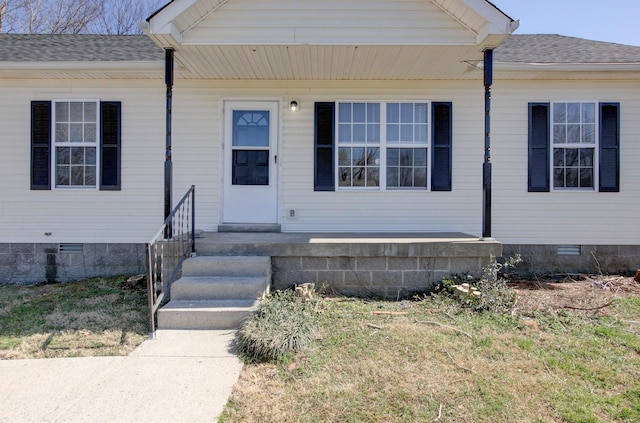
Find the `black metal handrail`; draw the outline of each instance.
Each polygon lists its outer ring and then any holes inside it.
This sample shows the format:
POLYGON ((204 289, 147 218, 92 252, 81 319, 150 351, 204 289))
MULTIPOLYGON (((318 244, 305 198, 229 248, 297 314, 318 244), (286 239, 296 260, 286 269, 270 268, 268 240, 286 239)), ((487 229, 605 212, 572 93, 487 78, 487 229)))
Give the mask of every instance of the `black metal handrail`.
POLYGON ((188 257, 195 254, 195 187, 193 184, 166 219, 156 234, 146 246, 147 256, 147 273, 148 305, 150 338, 154 338, 156 327, 155 314, 160 306, 169 301, 171 284, 177 279, 182 262, 188 257))

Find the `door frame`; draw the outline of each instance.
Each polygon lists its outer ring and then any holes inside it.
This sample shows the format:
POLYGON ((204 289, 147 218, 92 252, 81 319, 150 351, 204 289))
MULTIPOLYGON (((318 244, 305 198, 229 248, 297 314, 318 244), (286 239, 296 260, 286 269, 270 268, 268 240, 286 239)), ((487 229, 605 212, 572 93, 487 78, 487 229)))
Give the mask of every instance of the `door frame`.
POLYGON ((220 168, 219 175, 219 224, 254 224, 258 222, 231 222, 225 218, 224 205, 227 200, 225 197, 225 186, 227 178, 230 178, 230 168, 231 164, 228 156, 231 149, 227 150, 227 143, 232 141, 226 139, 227 125, 227 113, 232 110, 227 107, 234 107, 232 105, 246 103, 249 108, 258 103, 272 103, 275 107, 274 109, 277 113, 273 120, 277 127, 275 133, 276 140, 270 140, 270 143, 276 142, 275 148, 271 149, 277 157, 276 163, 271 162, 270 165, 274 165, 275 176, 274 181, 275 185, 275 200, 276 212, 275 221, 266 224, 281 224, 282 200, 282 194, 281 190, 282 184, 282 158, 283 116, 282 106, 283 102, 282 98, 272 97, 220 97, 219 116, 220 121, 219 136, 219 164, 220 168))

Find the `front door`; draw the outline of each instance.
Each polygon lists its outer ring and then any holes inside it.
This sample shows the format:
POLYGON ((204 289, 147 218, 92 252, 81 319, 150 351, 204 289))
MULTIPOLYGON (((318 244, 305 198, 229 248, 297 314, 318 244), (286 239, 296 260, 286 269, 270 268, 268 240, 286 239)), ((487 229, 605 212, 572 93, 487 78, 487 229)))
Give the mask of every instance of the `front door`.
POLYGON ((277 143, 278 139, 279 105, 278 101, 225 101, 224 105, 223 176, 222 223, 254 224, 277 224, 278 204, 277 143))

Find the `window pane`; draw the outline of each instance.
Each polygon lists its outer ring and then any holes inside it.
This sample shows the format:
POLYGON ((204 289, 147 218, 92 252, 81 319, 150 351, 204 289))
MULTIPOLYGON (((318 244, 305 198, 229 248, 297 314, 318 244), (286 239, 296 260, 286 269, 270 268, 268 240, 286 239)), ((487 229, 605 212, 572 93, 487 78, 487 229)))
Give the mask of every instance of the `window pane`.
POLYGON ((96 184, 96 167, 94 166, 89 166, 85 167, 85 185, 90 186, 95 186, 96 184))
POLYGON ((565 187, 564 174, 564 168, 554 168, 554 187, 559 188, 565 187))
POLYGON ((380 143, 380 125, 378 124, 368 124, 367 127, 367 142, 370 143, 380 143))
POLYGON ((592 149, 581 149, 579 150, 580 160, 580 166, 583 167, 593 167, 593 162, 594 164, 593 158, 594 150, 592 149))
POLYGON ((64 123, 57 123, 56 126, 55 142, 68 142, 69 140, 69 132, 68 124, 64 123))
POLYGON ((566 103, 555 103, 553 109, 553 115, 554 113, 553 119, 554 123, 565 123, 566 121, 566 103))
POLYGON ((588 144, 595 144, 595 124, 586 124, 582 126, 582 142, 588 144))
POLYGON ((390 103, 388 104, 387 105, 387 122, 390 123, 399 123, 399 104, 397 103, 390 103))
POLYGON ((352 182, 354 187, 362 187, 366 186, 366 168, 364 167, 357 167, 352 169, 352 182))
POLYGON ((75 164, 82 165, 84 164, 84 148, 80 147, 75 147, 71 148, 71 164, 75 164))
POLYGON ((377 168, 367 168, 367 175, 366 186, 372 187, 376 187, 379 186, 379 168, 375 167, 377 168))
POLYGON ((339 137, 338 139, 340 143, 349 143, 352 141, 351 132, 351 125, 349 124, 339 124, 339 137))
POLYGON ((351 103, 340 103, 339 106, 339 122, 351 122, 351 103))
POLYGON ((367 122, 375 122, 379 123, 380 121, 380 104, 378 103, 368 103, 367 106, 367 122))
POLYGON ((399 169, 396 167, 392 167, 387 169, 387 187, 398 187, 399 185, 399 169))
POLYGON ((84 141, 88 143, 95 143, 96 141, 96 124, 94 123, 86 123, 84 127, 84 141))
POLYGON ((585 123, 595 123, 595 104, 591 103, 584 103, 582 106, 582 122, 585 123))
POLYGON ((380 158, 380 152, 379 148, 367 148, 367 163, 366 161, 367 166, 379 166, 380 158))
POLYGON ((578 169, 576 168, 567 168, 565 172, 566 172, 565 177, 566 175, 566 183, 565 187, 569 188, 570 187, 578 187, 578 169))
POLYGON ((70 102, 69 106, 70 112, 70 122, 83 122, 83 112, 84 106, 82 102, 70 102))
POLYGON ((356 142, 365 142, 366 140, 366 125, 364 124, 353 124, 353 141, 356 142))
POLYGON ((415 130, 414 141, 416 144, 420 143, 425 144, 428 142, 427 125, 425 124, 415 125, 415 130))
POLYGON ((56 186, 68 186, 70 183, 70 166, 64 165, 58 165, 56 168, 56 186))
POLYGON ((580 186, 583 187, 593 187, 593 169, 587 168, 583 169, 580 169, 580 186))
POLYGON ((366 104, 364 103, 353 103, 353 122, 366 122, 366 104))
POLYGON ((428 107, 427 103, 416 103, 415 106, 415 120, 414 118, 415 123, 422 123, 426 124, 428 121, 428 107))
POLYGON ((93 123, 97 122, 97 104, 94 102, 87 102, 85 103, 84 104, 84 121, 87 122, 93 122, 93 123))
POLYGON ((569 167, 573 167, 578 166, 578 149, 566 149, 565 152, 565 166, 569 167))
POLYGON ((349 187, 352 185, 351 182, 352 181, 351 168, 349 167, 340 167, 339 170, 339 186, 344 187, 349 187))
POLYGON ((413 104, 411 103, 401 103, 400 108, 400 117, 401 123, 413 123, 414 119, 414 115, 413 104))
POLYGON ((69 139, 72 142, 83 142, 84 129, 82 123, 72 123, 68 126, 70 126, 69 139))
POLYGON ((387 166, 399 166, 399 149, 395 148, 391 148, 387 149, 387 166))
POLYGON ((399 141, 399 125, 395 124, 388 124, 387 127, 387 142, 390 143, 398 143, 399 141))
POLYGON ((427 149, 415 149, 413 150, 414 154, 414 165, 417 166, 421 166, 426 168, 427 162, 427 149))
POLYGON ((422 167, 424 168, 415 168, 414 171, 414 187, 418 187, 425 188, 427 187, 427 174, 426 167, 422 167))
POLYGON ((95 165, 96 163, 96 148, 85 148, 85 163, 88 165, 95 165))
POLYGON ((57 102, 55 105, 56 122, 68 122, 69 120, 69 103, 65 102, 57 102))
POLYGON ((581 122, 580 117, 581 119, 581 107, 580 103, 568 103, 567 106, 567 117, 566 119, 567 123, 579 123, 581 122))
POLYGON ((554 136, 553 142, 556 143, 566 143, 566 125, 557 124, 555 125, 554 126, 554 133, 553 138, 554 136))
POLYGON ((347 166, 351 164, 351 148, 339 148, 339 166, 347 166))
POLYGON ((83 186, 84 184, 84 167, 82 166, 71 166, 71 183, 69 183, 73 186, 83 186))
POLYGON ((59 164, 70 164, 70 148, 66 147, 57 147, 56 150, 56 163, 59 164))
POLYGON ((413 149, 409 149, 405 148, 400 150, 400 166, 409 166, 409 167, 413 166, 413 149))
POLYGON ((581 139, 580 137, 581 135, 581 126, 579 125, 574 124, 571 124, 567 125, 567 143, 580 143, 581 139))
POLYGON ((401 124, 400 127, 400 140, 401 142, 405 142, 412 143, 413 141, 413 125, 411 124, 401 124))
POLYGON ((361 166, 365 164, 365 149, 363 148, 353 148, 352 151, 352 165, 355 166, 361 166))
POLYGON ((554 150, 554 164, 553 162, 554 167, 564 166, 565 164, 565 160, 564 156, 565 150, 562 148, 557 148, 555 149, 554 150))
POLYGON ((266 110, 250 111, 252 110, 233 110, 232 146, 245 146, 265 147, 269 146, 270 120, 270 112, 266 110))

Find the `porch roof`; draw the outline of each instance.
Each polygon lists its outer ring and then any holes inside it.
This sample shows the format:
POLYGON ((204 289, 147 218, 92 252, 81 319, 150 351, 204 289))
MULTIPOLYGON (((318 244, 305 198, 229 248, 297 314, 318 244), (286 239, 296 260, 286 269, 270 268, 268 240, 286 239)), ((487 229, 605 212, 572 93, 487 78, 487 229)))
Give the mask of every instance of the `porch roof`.
POLYGON ((424 0, 419 2, 398 0, 371 0, 365 3, 349 1, 308 1, 276 0, 265 2, 246 0, 173 0, 148 19, 145 31, 160 47, 173 49, 177 60, 188 71, 189 78, 231 80, 374 80, 455 79, 481 78, 477 72, 468 72, 483 59, 483 50, 496 47, 517 28, 518 23, 506 15, 487 0, 424 0))

